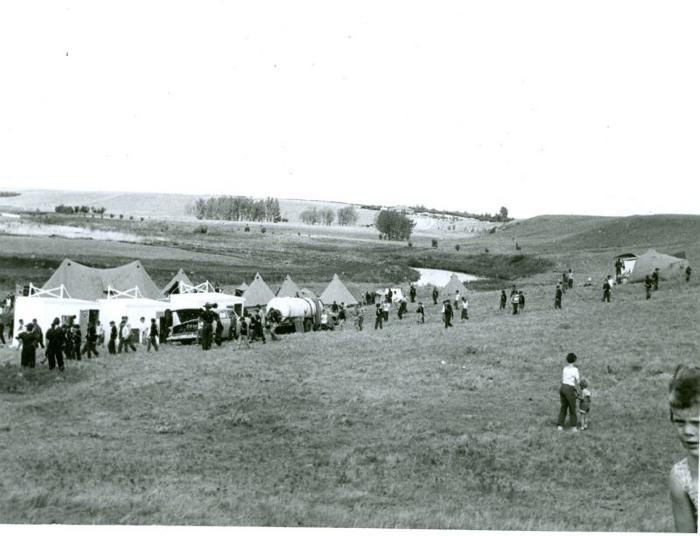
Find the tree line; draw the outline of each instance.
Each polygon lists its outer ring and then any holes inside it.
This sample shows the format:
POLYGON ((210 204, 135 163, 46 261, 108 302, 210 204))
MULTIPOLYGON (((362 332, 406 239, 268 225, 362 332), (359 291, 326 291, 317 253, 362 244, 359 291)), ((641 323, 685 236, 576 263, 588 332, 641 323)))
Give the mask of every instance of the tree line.
POLYGON ((342 226, 349 225, 354 225, 357 221, 359 216, 355 207, 351 205, 341 208, 336 211, 330 208, 320 208, 314 207, 306 209, 300 213, 300 218, 303 223, 314 225, 318 224, 331 225, 337 218, 337 223, 342 226))
POLYGON ((95 214, 102 215, 106 212, 106 207, 99 207, 80 205, 73 206, 60 204, 60 205, 55 206, 54 211, 60 214, 87 214, 91 213, 95 214))
POLYGON ((502 206, 498 212, 493 214, 487 213, 480 214, 463 211, 446 211, 429 208, 422 205, 409 207, 416 213, 421 212, 432 214, 441 214, 451 216, 470 218, 481 221, 494 222, 506 222, 514 220, 508 217, 508 210, 506 207, 502 206))
POLYGON ((199 219, 237 221, 261 221, 276 222, 285 221, 282 217, 278 199, 270 197, 258 200, 249 197, 239 196, 221 196, 217 197, 203 198, 198 199, 189 208, 187 212, 199 219))

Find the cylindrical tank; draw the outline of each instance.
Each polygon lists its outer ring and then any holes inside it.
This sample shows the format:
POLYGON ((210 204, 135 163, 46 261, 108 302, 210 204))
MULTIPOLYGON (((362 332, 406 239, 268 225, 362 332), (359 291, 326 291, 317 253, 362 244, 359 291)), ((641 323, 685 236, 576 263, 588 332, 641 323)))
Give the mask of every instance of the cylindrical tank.
POLYGON ((291 318, 312 318, 316 315, 317 307, 316 302, 310 298, 287 297, 275 297, 268 302, 266 309, 269 314, 272 309, 279 311, 282 321, 291 318))

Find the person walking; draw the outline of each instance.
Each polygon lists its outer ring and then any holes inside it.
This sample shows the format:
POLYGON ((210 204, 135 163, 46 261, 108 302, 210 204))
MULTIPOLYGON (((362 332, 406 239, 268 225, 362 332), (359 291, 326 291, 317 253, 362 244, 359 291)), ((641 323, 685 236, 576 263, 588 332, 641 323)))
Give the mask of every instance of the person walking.
POLYGON ((338 311, 338 327, 341 331, 342 330, 346 321, 347 317, 347 315, 345 305, 342 301, 338 311))
POLYGON ((79 325, 75 324, 72 327, 73 346, 74 356, 76 360, 82 360, 82 350, 81 346, 82 342, 82 334, 79 325))
POLYGON ((449 300, 445 300, 443 303, 442 312, 443 320, 445 329, 450 328, 448 327, 453 327, 452 323, 453 311, 452 306, 449 300))
POLYGON ((523 291, 519 291, 518 296, 518 303, 520 312, 523 312, 525 307, 525 297, 523 291))
POLYGON ((218 348, 221 346, 223 338, 223 325, 219 316, 216 314, 214 333, 214 341, 218 348))
POLYGON ((375 324, 374 329, 383 329, 383 325, 384 313, 382 309, 381 304, 376 304, 375 317, 375 324))
POLYGON ((457 290, 455 291, 454 302, 454 309, 455 311, 459 310, 459 309, 461 302, 461 298, 459 290, 457 290))
POLYGON ((573 289, 574 281, 573 276, 573 272, 571 268, 570 268, 567 275, 568 287, 569 289, 573 289))
POLYGON ((602 301, 610 303, 611 291, 611 287, 610 283, 608 279, 607 278, 604 282, 603 287, 603 296, 602 301))
POLYGON ((388 322, 389 318, 389 314, 391 307, 391 302, 389 301, 385 301, 382 305, 383 313, 385 322, 388 322))
POLYGON ((32 320, 33 330, 37 335, 37 345, 41 347, 43 349, 45 349, 44 340, 44 336, 42 328, 39 325, 36 318, 32 320))
POLYGON ((653 285, 653 290, 656 291, 658 290, 660 272, 658 267, 654 269, 654 270, 651 277, 653 285))
POLYGON ((64 371, 63 348, 65 335, 62 326, 61 328, 59 318, 55 318, 46 333, 46 356, 50 370, 54 369, 58 364, 59 371, 64 371))
POLYGON ((148 334, 147 352, 150 352, 152 346, 157 353, 159 347, 158 342, 159 334, 158 327, 156 323, 156 319, 152 317, 151 321, 148 334))
POLYGON ((253 330, 256 341, 258 338, 262 339, 263 344, 266 344, 266 340, 264 332, 264 326, 263 321, 260 315, 260 312, 256 312, 254 319, 255 319, 255 322, 253 330))
POLYGON ((360 304, 357 309, 356 312, 356 328, 359 332, 363 330, 363 325, 365 313, 365 309, 363 305, 360 304))
POLYGON ((437 306, 439 293, 436 287, 434 285, 432 292, 432 298, 435 306, 436 304, 437 306))
POLYGON ((507 297, 506 292, 503 288, 501 291, 499 307, 499 310, 505 310, 507 302, 507 297))
POLYGON ((1 318, 0 319, 0 341, 4 346, 6 343, 6 341, 4 335, 5 327, 3 322, 1 318))
MULTIPOLYGON (((690 281, 691 272, 692 272, 690 265, 688 265, 685 270, 685 281, 688 282, 690 281)), ((0 337, 1 335, 1 330, 0 332, 0 337)))
POLYGON ((561 286, 558 284, 556 287, 555 296, 555 300, 554 305, 555 309, 561 309, 562 307, 562 293, 561 286))
POLYGON ((104 347, 105 343, 106 336, 104 327, 98 319, 96 326, 97 342, 97 346, 102 347, 104 347))
POLYGON ((36 347, 38 343, 38 334, 33 330, 33 326, 30 322, 26 327, 26 329, 17 335, 17 339, 22 343, 21 356, 21 367, 26 368, 34 368, 36 364, 36 347))
POLYGON ((201 337, 201 348, 206 351, 210 349, 211 347, 213 336, 213 328, 212 324, 214 321, 214 314, 212 313, 210 304, 205 304, 200 313, 199 318, 202 324, 201 337))
POLYGON ((648 301, 651 297, 652 290, 653 284, 652 278, 648 275, 645 278, 645 284, 646 298, 648 301))
POLYGON ((96 349, 97 337, 97 330, 94 322, 91 322, 88 326, 86 335, 85 344, 81 352, 86 355, 89 360, 94 352, 95 357, 98 357, 100 355, 96 349))
POLYGON ((110 333, 108 343, 108 353, 114 355, 117 353, 116 349, 117 345, 118 331, 116 325, 114 321, 109 321, 110 329, 110 333))
POLYGON ((563 431, 566 420, 567 411, 569 415, 569 424, 574 432, 577 431, 577 409, 576 404, 580 378, 579 370, 574 364, 578 358, 572 351, 566 355, 566 365, 563 369, 562 374, 562 379, 559 391, 560 397, 560 410, 557 425, 558 431, 563 431))
POLYGON ((420 324, 424 324, 425 322, 425 310, 422 302, 418 301, 418 306, 416 310, 416 314, 419 315, 418 318, 418 323, 420 324))
POLYGON ((468 312, 469 304, 468 300, 466 296, 462 296, 461 301, 461 320, 468 320, 469 316, 468 312))
POLYGON ((118 336, 118 344, 117 353, 120 354, 123 352, 127 354, 129 350, 129 346, 127 342, 130 335, 130 331, 127 325, 126 317, 122 317, 122 319, 119 325, 118 336))
POLYGON ((415 303, 416 294, 417 292, 414 284, 412 283, 411 283, 409 291, 409 295, 410 297, 411 303, 415 303))

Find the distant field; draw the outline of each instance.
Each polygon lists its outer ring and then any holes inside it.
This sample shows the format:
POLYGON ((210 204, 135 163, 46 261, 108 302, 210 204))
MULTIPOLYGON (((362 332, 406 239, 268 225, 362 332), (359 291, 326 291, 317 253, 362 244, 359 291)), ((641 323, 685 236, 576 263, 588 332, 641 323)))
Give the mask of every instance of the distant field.
POLYGON ((667 385, 676 362, 694 362, 698 353, 697 320, 700 316, 700 284, 665 283, 649 302, 638 284, 614 290, 612 304, 601 304, 599 288, 578 287, 565 295, 563 311, 554 311, 552 287, 523 284, 528 300, 524 315, 499 314, 496 291, 470 293, 471 319, 445 332, 440 326, 438 308, 429 305, 427 325, 416 326, 413 312, 400 323, 394 315, 384 330, 347 331, 285 336, 282 341, 245 350, 226 345, 207 354, 193 347, 167 347, 157 354, 138 353, 69 363, 62 383, 43 367, 18 377, 18 355, 3 347, 0 354, 0 438, 4 461, 0 500, 0 523, 192 524, 583 531, 672 531, 666 476, 671 465, 684 456, 668 420, 667 385), (579 354, 582 374, 590 380, 593 396, 591 428, 577 435, 555 431, 562 357, 570 350, 579 354))

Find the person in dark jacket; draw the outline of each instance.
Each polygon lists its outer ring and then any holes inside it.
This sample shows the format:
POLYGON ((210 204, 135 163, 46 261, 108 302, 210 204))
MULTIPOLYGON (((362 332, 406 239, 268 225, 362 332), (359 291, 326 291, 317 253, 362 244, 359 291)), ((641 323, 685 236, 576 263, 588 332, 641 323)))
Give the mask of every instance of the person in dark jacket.
POLYGON ((254 337, 257 341, 258 338, 262 339, 263 344, 266 344, 266 340, 264 332, 264 326, 263 321, 259 312, 256 312, 254 319, 255 323, 253 329, 254 337))
POLYGON ((562 290, 560 285, 556 285, 555 297, 555 301, 554 305, 555 309, 561 309, 562 307, 562 290))
POLYGON ((82 356, 81 346, 82 340, 82 335, 79 326, 74 324, 73 327, 72 338, 73 336, 73 347, 74 355, 76 360, 81 360, 82 356))
POLYGON ((63 326, 64 336, 64 343, 63 350, 66 360, 73 360, 75 357, 74 349, 73 345, 74 341, 72 334, 72 327, 73 325, 71 319, 63 326))
POLYGON ((453 309, 451 304, 449 300, 445 300, 443 303, 443 307, 442 309, 444 325, 444 328, 453 327, 451 322, 453 317, 453 309))
MULTIPOLYGON (((685 270, 685 278, 686 282, 689 282, 690 280, 691 273, 692 271, 690 266, 688 265, 685 270)), ((0 337, 2 334, 0 330, 0 332, 0 337)))
POLYGON ((420 324, 424 324, 425 322, 425 311, 422 302, 418 302, 418 306, 416 310, 416 314, 419 315, 418 319, 418 323, 420 324))
POLYGON ((0 320, 0 341, 3 345, 7 343, 6 342, 4 335, 4 331, 5 327, 3 322, 1 318, 0 320))
POLYGON ((651 277, 653 285, 653 290, 656 291, 658 290, 659 280, 659 268, 655 268, 653 272, 651 277))
POLYGON ((200 313, 199 319, 202 323, 201 342, 201 346, 203 350, 208 350, 211 348, 213 336, 213 323, 215 320, 215 314, 211 310, 211 305, 205 304, 204 308, 200 313))
POLYGON ((409 291, 409 295, 411 302, 411 303, 415 303, 415 300, 417 292, 415 287, 413 283, 411 283, 409 291))
POLYGON ((433 287, 432 294, 432 298, 435 306, 436 304, 437 306, 438 300, 439 292, 436 287, 433 287))
POLYGON ((118 331, 116 325, 114 321, 109 321, 110 329, 108 343, 108 353, 113 355, 117 353, 117 345, 118 331))
POLYGON ((214 333, 214 341, 217 346, 220 347, 222 343, 223 337, 223 325, 219 316, 216 314, 214 333))
POLYGON ((86 354, 87 358, 92 358, 91 354, 95 354, 95 357, 100 356, 96 349, 97 337, 97 330, 94 322, 91 322, 88 326, 85 340, 85 344, 82 349, 82 353, 86 354))
POLYGON ((505 310, 507 302, 507 297, 506 292, 503 288, 501 291, 499 306, 499 310, 505 310))
POLYGON ((46 356, 49 365, 49 369, 54 369, 58 365, 59 371, 64 371, 63 349, 65 337, 64 331, 60 324, 60 320, 56 317, 52 323, 51 327, 47 330, 46 335, 47 346, 46 349, 46 356))
POLYGON ((610 303, 611 290, 611 286, 609 280, 610 279, 606 279, 603 285, 603 297, 602 301, 610 303))
POLYGON ((24 331, 15 337, 22 343, 21 358, 21 366, 23 367, 34 368, 36 363, 36 347, 38 343, 38 336, 33 329, 33 325, 29 323, 24 331))
POLYGON ((519 308, 521 312, 524 311, 525 305, 525 297, 523 291, 519 291, 518 295, 519 303, 519 308))
POLYGON ((380 304, 376 304, 375 316, 375 325, 374 329, 383 329, 383 324, 384 314, 380 304))
POLYGON ((147 351, 150 351, 151 347, 153 346, 156 352, 159 350, 158 341, 159 334, 158 327, 156 323, 156 319, 152 317, 150 326, 148 332, 148 336, 147 351))
POLYGON ((34 332, 37 333, 37 344, 43 349, 45 349, 44 340, 44 336, 43 331, 39 325, 36 318, 32 320, 33 328, 34 332))
POLYGON ((647 275, 645 278, 645 284, 646 298, 647 300, 651 298, 651 296, 653 285, 653 281, 651 276, 647 275))

